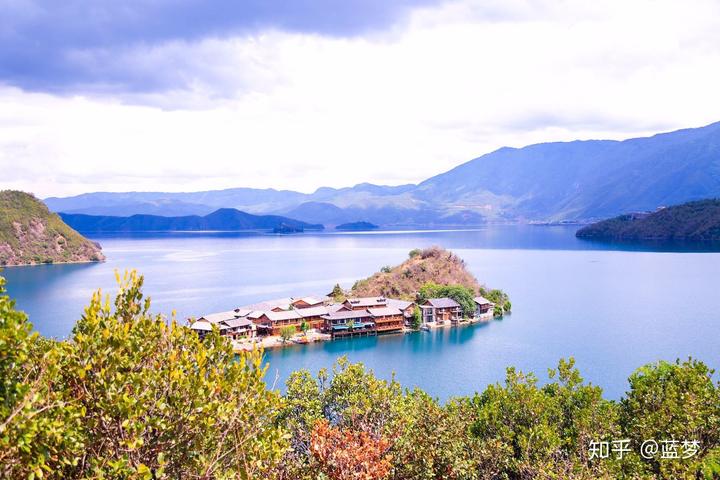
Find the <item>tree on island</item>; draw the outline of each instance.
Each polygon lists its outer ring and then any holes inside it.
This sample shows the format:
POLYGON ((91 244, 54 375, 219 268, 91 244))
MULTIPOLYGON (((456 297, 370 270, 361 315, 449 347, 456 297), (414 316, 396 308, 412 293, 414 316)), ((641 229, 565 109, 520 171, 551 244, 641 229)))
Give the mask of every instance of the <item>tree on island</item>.
POLYGON ((307 335, 307 333, 310 328, 310 326, 307 321, 303 321, 301 324, 300 328, 302 332, 306 337, 307 335))
POLYGON ((343 290, 337 282, 333 288, 333 289, 329 295, 329 296, 333 298, 334 301, 339 303, 343 302, 346 298, 345 292, 343 290))
POLYGON ((295 334, 296 330, 294 326, 286 326, 281 328, 280 332, 280 336, 283 343, 285 343, 291 339, 295 334))
POLYGON ((421 309, 416 305, 415 305, 411 319, 411 328, 415 330, 421 329, 420 328, 422 324, 422 316, 421 309))

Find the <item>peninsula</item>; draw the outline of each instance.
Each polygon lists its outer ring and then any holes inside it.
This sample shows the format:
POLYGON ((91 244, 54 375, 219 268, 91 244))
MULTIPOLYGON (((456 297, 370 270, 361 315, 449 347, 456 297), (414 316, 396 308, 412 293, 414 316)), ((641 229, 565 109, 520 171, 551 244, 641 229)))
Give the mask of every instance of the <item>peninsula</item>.
POLYGON ((101 261, 105 259, 98 244, 85 238, 62 221, 58 215, 49 211, 45 204, 32 195, 19 191, 6 190, 0 192, 0 266, 13 266, 58 263, 73 263, 101 261))
POLYGON ((642 212, 626 214, 586 226, 577 231, 576 237, 586 239, 624 241, 703 242, 720 242, 720 199, 710 199, 690 202, 665 208, 661 208, 654 212, 642 212))

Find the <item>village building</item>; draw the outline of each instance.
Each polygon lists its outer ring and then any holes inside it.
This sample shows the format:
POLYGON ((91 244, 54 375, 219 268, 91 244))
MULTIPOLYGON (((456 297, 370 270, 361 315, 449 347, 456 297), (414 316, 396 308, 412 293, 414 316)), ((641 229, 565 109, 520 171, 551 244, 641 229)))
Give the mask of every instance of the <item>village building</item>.
POLYGON ((212 324, 207 320, 200 318, 191 323, 190 328, 197 333, 200 338, 204 338, 212 329, 212 324))
POLYGON ((405 323, 405 319, 402 311, 398 308, 385 306, 387 307, 383 307, 369 308, 368 310, 374 322, 377 333, 384 333, 399 332, 403 330, 405 323))
POLYGON ((333 338, 345 336, 363 335, 364 336, 376 334, 375 324, 372 316, 366 309, 360 310, 351 310, 343 309, 323 316, 325 323, 325 329, 333 338))
POLYGON ((491 302, 487 299, 480 296, 481 297, 474 297, 475 306, 474 317, 477 319, 489 319, 493 317, 494 313, 494 308, 495 304, 491 302))
POLYGON ((343 307, 348 310, 365 310, 369 308, 383 307, 387 307, 387 299, 384 297, 359 297, 357 298, 347 298, 343 303, 343 307))
POLYGON ((241 318, 234 318, 220 322, 220 333, 232 339, 247 339, 256 337, 257 326, 249 319, 245 317, 241 318))
POLYGON ((270 310, 263 313, 256 321, 257 328, 259 333, 265 335, 279 335, 282 328, 289 326, 294 327, 298 332, 302 323, 302 318, 295 310, 281 311, 276 311, 270 310))
POLYGON ((410 301, 388 298, 386 300, 388 307, 398 308, 402 313, 406 324, 410 324, 414 315, 415 307, 415 303, 410 301))
POLYGON ((291 302, 292 307, 298 309, 302 309, 325 306, 330 300, 328 297, 319 298, 311 296, 304 297, 295 299, 291 302))
POLYGON ((324 316, 329 314, 331 310, 326 306, 321 304, 320 306, 316 306, 303 308, 298 308, 294 311, 303 319, 301 320, 308 324, 309 328, 321 330, 325 327, 325 321, 324 316))
POLYGON ((459 321, 462 317, 462 310, 460 304, 450 298, 432 298, 427 300, 420 306, 422 313, 422 323, 436 323, 440 324, 448 322, 455 323, 459 321))

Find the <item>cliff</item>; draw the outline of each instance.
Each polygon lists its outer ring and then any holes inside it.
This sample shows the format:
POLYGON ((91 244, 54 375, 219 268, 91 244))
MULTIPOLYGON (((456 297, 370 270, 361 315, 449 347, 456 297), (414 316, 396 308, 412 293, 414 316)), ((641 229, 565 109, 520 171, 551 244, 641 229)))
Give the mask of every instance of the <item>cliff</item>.
POLYGON ((0 192, 0 266, 32 265, 36 264, 101 261, 105 258, 97 244, 88 240, 64 223, 58 215, 50 212, 44 204, 32 195, 23 192, 6 190, 0 192))

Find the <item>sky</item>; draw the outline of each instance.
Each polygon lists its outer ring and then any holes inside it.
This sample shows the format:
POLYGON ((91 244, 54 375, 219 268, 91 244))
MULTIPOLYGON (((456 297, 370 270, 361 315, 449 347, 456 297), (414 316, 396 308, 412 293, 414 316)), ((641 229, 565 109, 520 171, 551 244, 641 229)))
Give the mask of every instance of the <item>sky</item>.
POLYGON ((215 0, 124 0, 0 0, 0 187, 31 191, 40 197, 73 195, 93 191, 192 191, 239 187, 272 188, 311 192, 320 186, 343 187, 365 182, 389 185, 415 183, 503 146, 519 147, 538 142, 604 138, 623 139, 720 121, 720 3, 716 0, 575 0, 571 1, 521 0, 342 0, 215 0))

